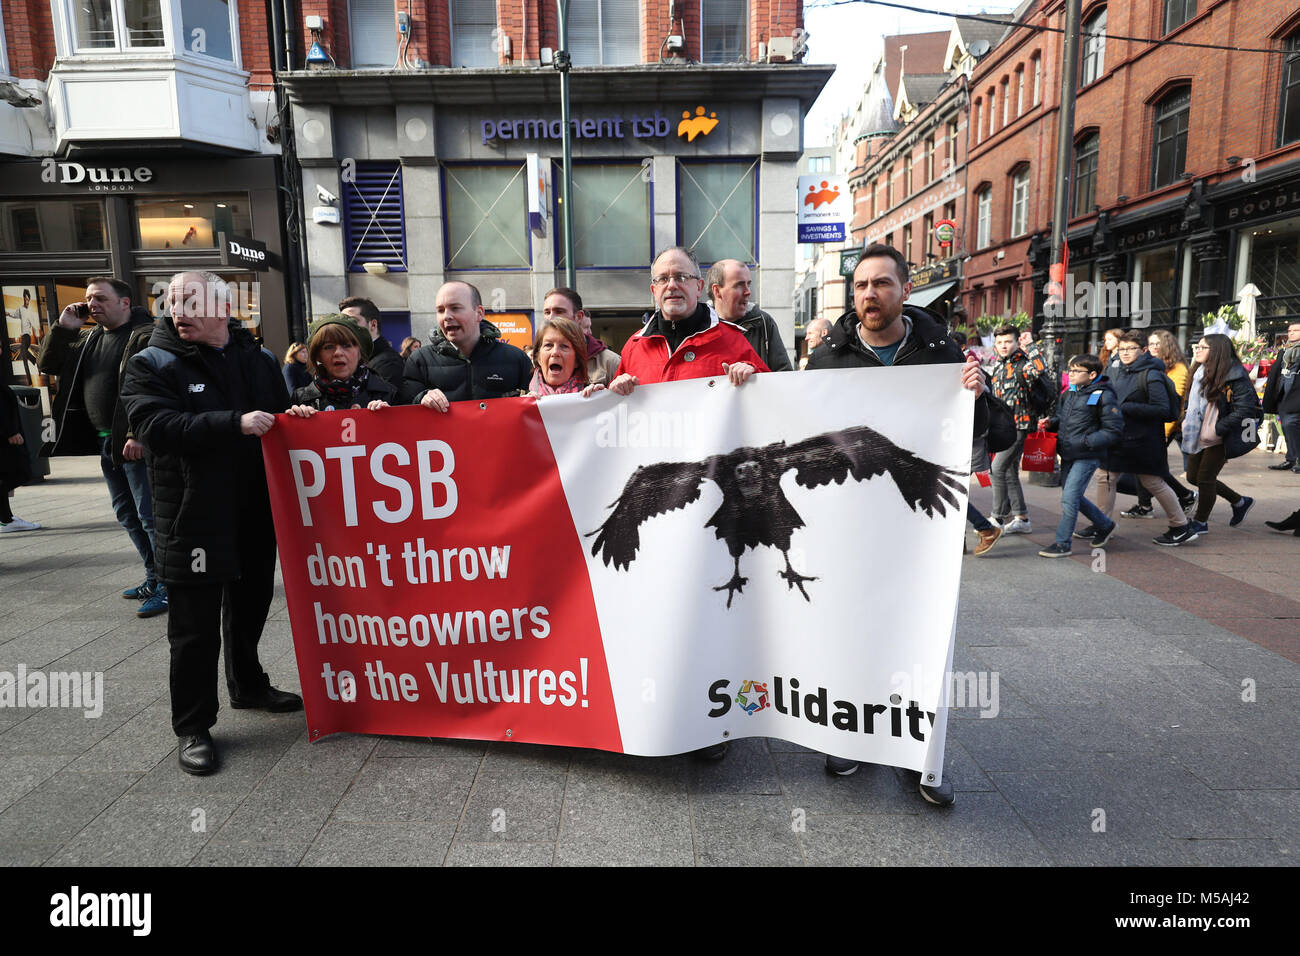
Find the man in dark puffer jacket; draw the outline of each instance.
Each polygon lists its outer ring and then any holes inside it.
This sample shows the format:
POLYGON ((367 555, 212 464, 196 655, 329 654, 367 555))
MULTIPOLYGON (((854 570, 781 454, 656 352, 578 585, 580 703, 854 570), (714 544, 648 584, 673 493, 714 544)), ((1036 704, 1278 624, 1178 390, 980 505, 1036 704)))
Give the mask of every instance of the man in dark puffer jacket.
POLYGON ((301 697, 272 688, 258 660, 257 648, 272 597, 276 556, 274 531, 259 440, 289 403, 278 361, 230 318, 229 290, 219 277, 208 273, 185 273, 173 277, 167 294, 172 316, 160 320, 149 347, 129 361, 121 394, 133 429, 144 444, 155 498, 156 558, 159 575, 169 586, 170 683, 173 730, 181 738, 179 763, 186 772, 203 775, 217 769, 216 753, 209 731, 216 721, 218 703, 215 673, 219 651, 224 648, 226 676, 232 707, 284 712, 302 709, 301 697))
POLYGON ((472 284, 452 280, 440 287, 436 297, 437 328, 429 344, 412 354, 406 363, 405 381, 401 391, 403 404, 418 404, 444 412, 449 411, 450 402, 521 395, 527 391, 533 373, 531 361, 521 349, 501 341, 499 330, 486 320, 480 293, 472 284))

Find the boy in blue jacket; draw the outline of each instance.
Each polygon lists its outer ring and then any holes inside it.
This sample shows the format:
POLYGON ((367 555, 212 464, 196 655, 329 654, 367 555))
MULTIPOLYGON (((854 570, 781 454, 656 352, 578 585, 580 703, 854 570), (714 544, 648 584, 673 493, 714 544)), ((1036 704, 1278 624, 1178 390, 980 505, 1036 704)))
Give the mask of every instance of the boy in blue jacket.
POLYGON ((1103 546, 1116 527, 1098 507, 1083 495, 1108 448, 1119 440, 1123 432, 1123 418, 1116 394, 1107 377, 1101 375, 1102 363, 1096 355, 1076 355, 1068 361, 1069 388, 1060 398, 1056 415, 1049 419, 1040 419, 1038 428, 1058 432, 1058 452, 1061 456, 1062 514, 1054 543, 1038 553, 1050 559, 1071 554, 1071 542, 1080 510, 1090 520, 1095 531, 1090 542, 1095 547, 1103 546))

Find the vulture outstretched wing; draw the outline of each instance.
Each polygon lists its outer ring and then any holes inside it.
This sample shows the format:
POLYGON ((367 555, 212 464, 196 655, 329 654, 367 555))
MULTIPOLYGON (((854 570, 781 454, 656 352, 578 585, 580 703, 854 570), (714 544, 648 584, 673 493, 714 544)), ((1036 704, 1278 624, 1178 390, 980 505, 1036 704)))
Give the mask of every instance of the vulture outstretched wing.
POLYGON ((685 463, 677 462, 659 463, 638 467, 629 478, 616 502, 612 506, 613 512, 600 527, 586 536, 597 535, 591 550, 593 556, 601 556, 606 566, 612 563, 616 569, 627 569, 639 548, 639 525, 645 520, 683 507, 698 499, 703 481, 709 477, 709 468, 712 458, 702 462, 685 463))
POLYGON ((957 509, 958 505, 957 493, 963 491, 962 472, 932 463, 899 446, 869 427, 857 426, 812 437, 788 446, 781 443, 767 447, 768 459, 782 471, 796 469, 796 483, 811 489, 832 482, 840 485, 850 474, 855 480, 864 481, 888 472, 908 505, 915 511, 920 508, 931 518, 945 513, 944 502, 957 509))

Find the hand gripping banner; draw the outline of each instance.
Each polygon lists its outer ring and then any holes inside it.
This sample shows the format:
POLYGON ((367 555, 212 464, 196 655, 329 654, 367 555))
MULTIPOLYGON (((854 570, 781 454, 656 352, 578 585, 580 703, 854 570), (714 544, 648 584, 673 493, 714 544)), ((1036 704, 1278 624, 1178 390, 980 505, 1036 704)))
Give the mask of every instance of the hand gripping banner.
POLYGON ((263 441, 284 582, 311 737, 343 731, 544 743, 649 755, 676 754, 735 737, 772 736, 840 756, 919 770, 941 766, 947 678, 959 580, 973 402, 956 365, 757 375, 738 389, 719 377, 640 387, 626 399, 610 393, 455 403, 447 415, 418 407, 326 412, 305 421, 282 415, 263 441))

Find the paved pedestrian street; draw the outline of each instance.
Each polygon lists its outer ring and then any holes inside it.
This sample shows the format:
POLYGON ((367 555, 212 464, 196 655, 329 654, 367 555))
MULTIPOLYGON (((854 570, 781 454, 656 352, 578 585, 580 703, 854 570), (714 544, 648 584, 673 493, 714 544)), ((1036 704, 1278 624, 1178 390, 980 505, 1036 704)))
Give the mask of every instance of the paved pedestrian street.
MULTIPOLYGON (((0 537, 0 672, 102 672, 101 715, 63 708, 0 707, 0 862, 19 866, 498 865, 1233 865, 1294 865, 1300 855, 1300 702, 1300 540, 1263 527, 1300 506, 1300 477, 1264 470, 1274 457, 1258 452, 1229 466, 1226 480, 1259 501, 1242 528, 1229 529, 1221 502, 1208 539, 1172 550, 1150 544, 1164 522, 1120 518, 1119 533, 1103 554, 1080 549, 1067 561, 1037 558, 1055 527, 1060 490, 1027 485, 1034 534, 1003 538, 987 557, 964 559, 955 670, 978 689, 949 722, 948 767, 958 798, 950 809, 925 804, 906 773, 874 766, 842 779, 825 775, 821 755, 776 739, 737 740, 723 762, 633 757, 567 748, 341 734, 311 744, 302 716, 229 709, 225 694, 214 734, 223 760, 220 773, 199 779, 181 772, 168 719, 166 615, 142 621, 119 592, 142 578, 132 546, 113 518, 95 459, 58 459, 45 483, 18 490, 14 509, 46 529, 0 537)), ((261 656, 276 687, 299 689, 282 589, 278 589, 261 656)), ((973 500, 987 512, 990 492, 976 487, 973 500)))

